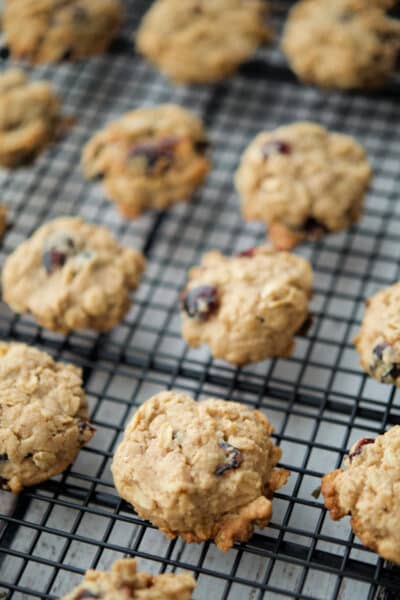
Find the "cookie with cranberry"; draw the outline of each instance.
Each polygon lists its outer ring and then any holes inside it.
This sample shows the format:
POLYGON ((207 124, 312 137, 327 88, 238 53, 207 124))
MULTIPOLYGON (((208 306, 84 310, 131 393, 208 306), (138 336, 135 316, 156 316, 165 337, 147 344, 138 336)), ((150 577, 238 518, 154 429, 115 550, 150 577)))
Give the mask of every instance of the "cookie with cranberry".
POLYGON ((19 59, 25 59, 33 63, 39 63, 58 62, 64 60, 76 60, 102 53, 107 48, 118 31, 122 21, 122 6, 119 0, 5 0, 3 16, 3 26, 7 44, 13 57, 19 59))
POLYGON ((203 83, 216 81, 222 79, 236 71, 240 64, 252 56, 258 47, 270 39, 271 34, 266 22, 268 7, 264 0, 182 0, 157 0, 144 17, 136 37, 136 45, 139 51, 171 79, 180 83, 203 83))
POLYGON ((81 447, 92 438, 95 430, 88 421, 88 407, 82 387, 82 375, 81 370, 72 365, 55 362, 49 355, 25 344, 12 342, 0 344, 0 486, 18 493, 23 487, 37 484, 65 470, 75 459, 81 447))
POLYGON ((187 284, 181 295, 182 334, 189 346, 196 347, 207 343, 213 356, 237 365, 260 361, 271 357, 291 355, 294 347, 294 337, 308 318, 313 275, 309 263, 303 258, 284 252, 275 251, 266 246, 256 248, 233 257, 227 257, 216 251, 207 253, 199 265, 190 270, 187 284))
POLYGON ((268 132, 259 133, 245 151, 235 176, 236 187, 241 197, 241 209, 245 220, 259 220, 265 222, 269 230, 269 236, 278 249, 289 249, 306 239, 315 239, 327 233, 345 229, 358 220, 362 213, 365 195, 371 176, 371 169, 365 152, 359 143, 350 136, 330 132, 320 125, 309 122, 299 122, 268 132))
POLYGON ((189 543, 213 539, 220 549, 226 551, 232 547, 235 540, 248 541, 256 524, 262 528, 269 523, 272 512, 271 498, 274 492, 286 483, 289 474, 286 470, 275 468, 282 452, 271 440, 273 428, 263 414, 238 403, 210 398, 198 403, 185 394, 170 391, 157 394, 142 405, 125 431, 123 439, 115 453, 112 468, 115 485, 121 497, 131 503, 140 516, 149 520, 170 537, 180 536, 189 543))
POLYGON ((292 8, 284 31, 282 47, 293 70, 301 80, 323 87, 348 89, 359 88, 378 88, 387 83, 389 76, 396 70, 400 44, 400 22, 388 16, 384 10, 394 3, 389 0, 301 0, 292 8))
POLYGON ((325 505, 330 512, 332 519, 337 520, 347 515, 351 515, 351 523, 353 531, 361 540, 364 545, 375 551, 385 559, 400 564, 400 533, 398 525, 400 518, 400 472, 399 465, 400 443, 400 426, 395 426, 383 435, 378 436, 376 440, 369 438, 363 438, 354 445, 344 463, 344 467, 327 474, 323 477, 321 490, 324 497, 325 505))
POLYGON ((0 165, 7 167, 15 167, 31 161, 38 154, 61 133, 66 123, 61 114, 61 106, 58 97, 49 83, 42 81, 29 82, 24 72, 18 69, 9 69, 0 75, 0 165))
POLYGON ((82 156, 82 167, 87 178, 102 178, 106 192, 117 205, 121 213, 128 218, 135 218, 148 209, 164 209, 179 201, 188 201, 197 187, 202 183, 210 167, 210 163, 206 155, 207 143, 202 123, 198 118, 180 106, 169 104, 143 108, 130 112, 95 135, 85 146, 82 156))
POLYGON ((31 313, 38 323, 48 329, 63 333, 79 329, 92 329, 106 332, 119 323, 130 307, 131 303, 129 292, 138 286, 145 264, 144 258, 138 251, 121 246, 107 228, 85 222, 79 218, 61 217, 42 226, 29 239, 25 241, 6 259, 2 275, 3 299, 17 313, 31 313))
POLYGON ((94 570, 87 571, 82 583, 71 592, 60 600, 82 600, 86 598, 98 598, 104 600, 127 600, 131 599, 144 600, 190 600, 195 586, 195 581, 192 575, 188 573, 165 573, 155 576, 147 573, 137 572, 136 559, 121 559, 114 562, 110 570, 105 572, 94 570))

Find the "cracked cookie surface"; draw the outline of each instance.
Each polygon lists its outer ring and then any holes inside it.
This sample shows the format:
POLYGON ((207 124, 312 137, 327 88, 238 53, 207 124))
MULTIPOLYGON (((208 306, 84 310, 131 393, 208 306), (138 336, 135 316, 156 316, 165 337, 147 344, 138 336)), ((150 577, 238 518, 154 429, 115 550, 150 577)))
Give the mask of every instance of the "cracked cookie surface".
POLYGON ((400 517, 400 469, 399 465, 400 443, 400 426, 395 426, 383 435, 378 436, 375 440, 368 438, 363 438, 354 445, 344 463, 344 468, 336 470, 324 476, 321 489, 327 509, 334 521, 351 514, 351 523, 353 531, 361 540, 364 545, 374 550, 386 559, 400 564, 400 535, 398 525, 400 517))
POLYGON ((189 271, 188 282, 181 296, 182 317, 183 321, 182 334, 189 346, 208 345, 214 357, 224 359, 231 363, 241 365, 275 356, 289 356, 294 348, 294 337, 309 316, 308 305, 311 294, 313 274, 309 263, 303 258, 284 252, 275 251, 266 246, 261 246, 229 258, 216 251, 207 253, 200 264, 189 271))
POLYGON ((273 492, 285 484, 289 473, 283 469, 275 469, 282 451, 273 444, 271 437, 273 428, 263 414, 236 403, 211 398, 197 403, 185 394, 171 391, 160 393, 145 402, 127 427, 122 441, 116 451, 112 466, 114 481, 120 496, 132 504, 140 516, 151 521, 170 537, 180 536, 188 542, 199 542, 212 538, 219 548, 225 551, 232 547, 235 540, 248 541, 255 525, 266 526, 271 518, 273 492))
POLYGON ((348 89, 361 88, 375 88, 383 86, 387 81, 390 74, 396 70, 400 44, 400 22, 387 16, 384 9, 394 2, 362 0, 302 0, 293 7, 288 17, 283 36, 282 47, 293 70, 301 80, 323 87, 348 89))
POLYGON ((129 600, 130 598, 138 600, 190 600, 195 586, 195 581, 192 575, 188 573, 164 573, 156 576, 141 572, 137 572, 136 559, 121 559, 114 562, 110 570, 105 572, 94 570, 90 570, 86 572, 83 582, 60 600, 82 600, 86 598, 98 598, 104 600, 129 600))
POLYGON ((245 61, 253 55, 259 45, 268 41, 271 35, 266 23, 267 3, 260 0, 184 0, 157 0, 144 17, 136 37, 136 44, 139 51, 169 77, 178 83, 205 83, 219 80, 231 74, 245 61))
POLYGON ((0 164, 6 167, 15 167, 30 161, 61 132, 63 125, 60 102, 52 87, 49 83, 42 81, 29 82, 24 72, 18 69, 9 69, 0 75, 0 164))
POLYGON ((79 218, 61 217, 42 226, 29 239, 25 241, 6 259, 2 275, 3 299, 17 313, 31 313, 38 323, 48 329, 64 333, 79 329, 92 329, 106 332, 119 323, 131 306, 129 292, 138 286, 145 264, 144 257, 137 250, 122 247, 107 228, 85 222, 79 218))
POLYGON ((87 178, 102 177, 105 189, 110 198, 115 201, 121 213, 128 218, 135 218, 148 209, 164 209, 177 202, 188 200, 207 174, 210 164, 205 154, 207 143, 201 121, 194 115, 180 106, 168 104, 143 108, 127 113, 95 135, 85 146, 82 156, 82 168, 87 178))
POLYGON ((119 0, 6 0, 3 17, 3 25, 7 43, 14 58, 21 59, 26 59, 33 63, 58 62, 64 60, 77 60, 101 53, 107 48, 119 29, 122 21, 122 6, 119 0))
POLYGON ((353 137, 337 133, 331 133, 320 125, 310 122, 297 122, 269 132, 262 132, 253 140, 244 152, 235 175, 235 185, 241 197, 241 209, 245 220, 259 220, 265 222, 269 231, 269 237, 278 249, 289 249, 305 239, 315 239, 326 233, 343 230, 359 219, 362 213, 365 195, 371 176, 371 169, 364 149, 353 137))
POLYGON ((55 362, 48 354, 21 343, 8 343, 0 342, 0 485, 17 493, 25 487, 39 483, 65 470, 75 459, 81 447, 92 438, 95 430, 88 421, 88 409, 82 386, 81 370, 73 365, 55 362))

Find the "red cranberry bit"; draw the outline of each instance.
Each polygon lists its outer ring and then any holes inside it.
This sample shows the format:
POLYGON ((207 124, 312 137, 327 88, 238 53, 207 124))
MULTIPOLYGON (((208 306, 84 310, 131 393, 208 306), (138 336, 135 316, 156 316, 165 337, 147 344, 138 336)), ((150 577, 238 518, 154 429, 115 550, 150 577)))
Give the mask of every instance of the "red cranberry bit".
POLYGON ((349 458, 350 462, 352 461, 354 457, 360 455, 364 446, 375 442, 375 439, 371 438, 368 438, 364 437, 366 438, 361 438, 353 447, 353 448, 349 454, 349 458))
POLYGON ((202 320, 207 320, 218 307, 217 288, 209 285, 204 285, 185 291, 181 298, 181 308, 192 318, 196 317, 202 320))
POLYGON ((157 140, 144 142, 133 145, 129 152, 129 158, 143 157, 146 161, 146 169, 149 174, 155 168, 157 164, 163 161, 163 170, 167 170, 172 163, 174 156, 174 152, 176 147, 179 142, 179 138, 176 136, 169 136, 157 140))
POLYGON ((256 247, 252 247, 238 253, 237 256, 240 257, 245 257, 250 258, 254 256, 256 251, 256 247))
POLYGON ((269 140, 262 146, 261 150, 264 158, 267 158, 272 155, 278 154, 282 154, 287 155, 291 153, 291 146, 287 142, 280 140, 269 140))
POLYGON ((64 265, 70 256, 74 254, 75 246, 73 239, 64 234, 53 234, 47 241, 43 255, 43 264, 48 274, 50 274, 64 265))
POLYGON ((372 353, 380 360, 384 359, 383 358, 383 353, 386 349, 390 347, 390 344, 386 342, 381 342, 374 347, 372 353))
POLYGON ((224 474, 227 470, 236 469, 241 466, 242 460, 242 456, 240 451, 229 443, 225 441, 218 442, 219 447, 225 451, 226 455, 226 461, 222 464, 217 466, 214 472, 215 475, 220 476, 224 474))

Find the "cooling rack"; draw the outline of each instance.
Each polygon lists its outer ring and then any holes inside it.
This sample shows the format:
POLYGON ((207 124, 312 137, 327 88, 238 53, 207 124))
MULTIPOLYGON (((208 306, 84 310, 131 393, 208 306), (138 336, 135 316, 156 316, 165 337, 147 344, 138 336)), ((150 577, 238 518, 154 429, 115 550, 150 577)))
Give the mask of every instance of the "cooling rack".
MULTIPOLYGON (((361 546, 352 533, 347 519, 333 524, 320 501, 312 495, 323 473, 339 466, 346 450, 361 436, 373 436, 400 422, 399 392, 364 376, 351 342, 360 324, 364 300, 376 290, 399 279, 400 207, 398 200, 400 185, 400 86, 396 80, 386 92, 372 95, 325 92, 297 83, 275 45, 264 49, 232 79, 214 86, 175 87, 131 51, 128 43, 120 43, 112 53, 79 64, 48 66, 30 70, 31 77, 51 80, 63 99, 66 112, 78 118, 70 133, 28 168, 0 173, 1 200, 11 208, 13 225, 1 246, 1 261, 42 222, 63 214, 79 214, 91 221, 108 224, 122 242, 143 249, 148 259, 148 268, 133 307, 121 325, 105 336, 82 332, 63 337, 38 328, 28 316, 19 317, 0 305, 0 337, 28 342, 83 368, 86 389, 97 434, 66 472, 15 497, 5 492, 0 494, 0 594, 7 598, 57 598, 77 584, 86 568, 107 568, 118 556, 137 555, 141 569, 153 572, 191 570, 198 580, 195 599, 248 600, 291 598, 308 600, 400 598, 400 579, 395 568, 361 546), (188 350, 179 333, 178 297, 187 269, 209 249, 216 247, 229 254, 264 241, 263 226, 243 223, 231 179, 241 152, 259 129, 267 129, 300 119, 312 119, 332 129, 353 135, 367 148, 375 173, 363 220, 350 230, 301 247, 298 252, 311 260, 316 275, 312 326, 290 358, 268 361, 238 369, 210 357, 206 349, 188 350), (265 412, 274 425, 276 441, 283 449, 282 465, 293 472, 288 484, 275 497, 271 525, 224 555, 212 544, 188 545, 179 540, 168 540, 118 498, 112 483, 109 464, 126 422, 145 399, 165 388, 183 390, 197 398, 212 396, 240 401, 265 412), (150 213, 135 221, 123 221, 105 197, 100 186, 84 183, 78 166, 81 148, 93 132, 131 108, 168 101, 178 102, 204 118, 212 144, 213 171, 191 204, 181 204, 164 213, 150 213)), ((146 1, 127 2, 127 33, 135 28, 147 5, 146 1)), ((278 32, 290 2, 281 1, 274 6, 274 23, 278 32)))

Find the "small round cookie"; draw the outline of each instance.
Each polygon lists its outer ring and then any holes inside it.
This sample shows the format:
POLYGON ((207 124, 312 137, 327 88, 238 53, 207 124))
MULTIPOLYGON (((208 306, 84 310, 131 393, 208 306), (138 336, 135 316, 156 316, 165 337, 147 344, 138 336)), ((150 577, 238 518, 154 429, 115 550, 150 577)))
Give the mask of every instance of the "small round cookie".
POLYGON ((389 287, 382 289, 367 301, 365 313, 359 333, 354 342, 360 357, 361 365, 367 373, 379 381, 400 386, 400 282, 389 287))
POLYGON ((260 361, 270 357, 290 355, 294 347, 294 336, 306 321, 309 315, 308 305, 311 294, 313 275, 311 267, 305 259, 285 252, 277 252, 266 246, 251 249, 233 257, 226 257, 217 251, 209 252, 204 256, 200 265, 190 270, 187 285, 181 295, 181 304, 183 324, 182 334, 189 346, 195 347, 207 343, 213 356, 237 365, 260 361))
POLYGON ((109 125, 93 137, 85 146, 82 156, 82 168, 87 178, 102 177, 106 191, 116 203, 121 213, 128 218, 135 218, 148 209, 164 209, 179 201, 188 201, 195 190, 202 182, 208 172, 210 164, 206 156, 207 143, 202 123, 197 117, 180 106, 169 104, 143 108, 127 113, 119 120, 109 125))
POLYGON ((30 161, 47 145, 57 137, 63 127, 60 102, 51 85, 43 81, 29 82, 24 72, 18 69, 9 69, 0 75, 0 164, 6 167, 15 167, 30 161))
POLYGON ((3 26, 6 39, 12 56, 18 59, 26 59, 33 63, 58 62, 64 60, 77 60, 101 53, 107 48, 119 29, 122 21, 122 6, 119 0, 5 0, 3 19, 3 26))
POLYGON ((88 421, 88 407, 82 387, 81 370, 73 365, 57 363, 46 353, 21 343, 8 343, 0 342, 0 486, 18 493, 26 486, 34 485, 64 471, 75 459, 80 449, 93 436, 95 429, 88 421))
POLYGON ((326 233, 343 230, 359 219, 362 213, 365 195, 371 176, 371 169, 365 151, 352 137, 337 133, 331 133, 320 125, 309 122, 297 122, 269 132, 259 133, 242 155, 241 162, 235 176, 236 187, 241 197, 241 209, 245 220, 262 220, 269 227, 269 236, 277 249, 290 249, 303 240, 317 238, 326 233))
POLYGON ((123 439, 115 453, 112 468, 115 485, 120 496, 132 504, 140 516, 149 520, 170 537, 180 536, 189 543, 213 539, 221 550, 226 551, 232 547, 235 540, 246 541, 251 537, 255 525, 263 527, 269 523, 272 512, 271 498, 274 492, 286 483, 289 472, 275 468, 282 451, 272 443, 273 428, 263 414, 238 403, 211 398, 197 403, 185 394, 171 391, 157 394, 143 404, 125 431, 123 439))
POLYGON ((177 83, 205 83, 220 80, 236 71, 240 64, 253 55, 259 45, 269 41, 271 33, 265 22, 267 14, 267 3, 263 0, 180 0, 157 0, 144 17, 136 37, 136 45, 139 51, 153 63, 166 75, 177 83))
POLYGON ((292 69, 301 80, 323 87, 348 89, 361 88, 378 88, 386 83, 391 73, 395 71, 397 59, 400 48, 400 22, 387 16, 384 9, 393 3, 386 0, 301 0, 291 9, 284 32, 282 46, 292 69))
POLYGON ((144 258, 138 251, 122 247, 107 228, 85 222, 79 218, 60 217, 42 226, 27 240, 20 245, 6 260, 2 274, 3 300, 17 313, 31 313, 38 323, 48 329, 63 333, 79 329, 93 329, 99 331, 107 331, 118 324, 130 307, 129 291, 137 287, 146 264, 144 258))
POLYGON ((83 582, 70 593, 65 596, 60 600, 82 600, 86 598, 98 598, 104 600, 127 600, 131 599, 144 600, 191 600, 193 591, 196 585, 193 576, 188 573, 165 573, 155 576, 137 571, 135 559, 121 559, 114 562, 110 571, 105 572, 94 570, 90 570, 86 572, 83 582))
POLYGON ((326 506, 333 520, 338 520, 350 513, 352 529, 365 546, 372 549, 385 559, 400 564, 400 531, 398 525, 400 518, 400 471, 399 466, 400 444, 400 426, 395 426, 383 435, 378 436, 376 440, 369 438, 363 438, 354 445, 344 463, 344 468, 333 471, 323 477, 321 489, 326 506))

